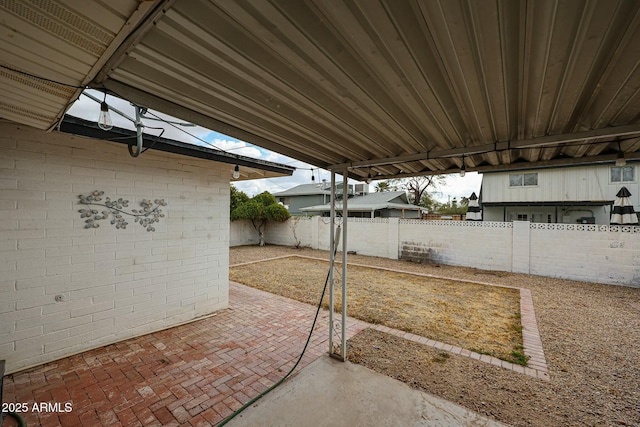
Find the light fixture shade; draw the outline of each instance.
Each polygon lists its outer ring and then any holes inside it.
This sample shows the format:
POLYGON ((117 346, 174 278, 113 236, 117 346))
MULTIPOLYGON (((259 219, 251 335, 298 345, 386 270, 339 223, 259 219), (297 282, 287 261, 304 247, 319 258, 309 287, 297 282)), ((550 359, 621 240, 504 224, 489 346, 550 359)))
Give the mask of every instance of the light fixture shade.
POLYGON ((107 103, 103 101, 101 104, 99 117, 98 120, 98 125, 100 129, 107 131, 112 129, 113 123, 109 112, 109 108, 107 103))
POLYGON ((626 161, 624 153, 622 151, 618 151, 617 158, 615 162, 615 166, 621 167, 626 165, 626 161))
POLYGON ((233 177, 234 179, 238 179, 240 176, 239 166, 237 165, 236 165, 233 172, 233 177))
POLYGON ((460 169, 460 177, 464 177, 466 173, 466 168, 464 162, 464 158, 463 161, 462 165, 460 169))

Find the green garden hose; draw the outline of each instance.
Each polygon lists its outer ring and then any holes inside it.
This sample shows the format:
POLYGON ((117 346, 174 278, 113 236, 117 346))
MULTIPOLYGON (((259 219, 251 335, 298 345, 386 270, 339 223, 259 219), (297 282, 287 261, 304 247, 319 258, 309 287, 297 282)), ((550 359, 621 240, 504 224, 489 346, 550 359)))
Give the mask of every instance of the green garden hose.
POLYGON ((22 417, 16 413, 12 412, 4 412, 2 413, 8 415, 13 418, 18 422, 18 426, 21 427, 26 427, 26 424, 22 417))
MULTIPOLYGON (((285 376, 283 377, 276 383, 269 388, 253 398, 218 424, 217 427, 222 427, 258 400, 282 384, 293 372, 299 364, 307 349, 314 330, 326 291, 330 276, 332 265, 330 265, 319 302, 317 306, 315 316, 310 331, 303 349, 295 364, 285 376)), ((334 250, 334 256, 335 254, 335 248, 334 250)), ((336 246, 337 248, 337 241, 336 246)))

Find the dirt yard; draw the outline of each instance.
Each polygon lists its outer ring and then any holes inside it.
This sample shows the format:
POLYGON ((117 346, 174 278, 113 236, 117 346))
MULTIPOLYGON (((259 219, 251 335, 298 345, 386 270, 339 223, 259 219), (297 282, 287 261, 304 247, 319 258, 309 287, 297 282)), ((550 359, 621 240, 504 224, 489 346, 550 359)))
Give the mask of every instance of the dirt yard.
MULTIPOLYGON (((350 254, 348 262, 462 279, 527 288, 532 291, 536 315, 551 379, 547 382, 471 359, 455 355, 376 331, 366 330, 349 341, 349 357, 351 361, 405 382, 413 387, 441 397, 498 420, 516 426, 640 426, 640 289, 541 277, 537 276, 431 264, 419 264, 350 254)), ((328 252, 275 246, 231 248, 230 265, 239 263, 292 254, 328 258, 328 252)))
MULTIPOLYGON (((522 339, 520 320, 520 297, 518 289, 490 286, 474 283, 439 279, 360 266, 351 266, 348 271, 347 301, 349 315, 370 323, 379 324, 477 352, 487 354, 514 363, 523 364, 522 339)), ((294 256, 234 267, 230 268, 230 279, 256 288, 311 304, 316 305, 327 276, 329 261, 294 256)), ((336 311, 340 312, 342 304, 340 290, 336 296, 336 311)), ((329 309, 328 291, 323 302, 323 307, 329 309)), ((338 276, 342 270, 339 263, 335 271, 338 276)), ((341 282, 340 277, 336 277, 338 290, 341 282)))

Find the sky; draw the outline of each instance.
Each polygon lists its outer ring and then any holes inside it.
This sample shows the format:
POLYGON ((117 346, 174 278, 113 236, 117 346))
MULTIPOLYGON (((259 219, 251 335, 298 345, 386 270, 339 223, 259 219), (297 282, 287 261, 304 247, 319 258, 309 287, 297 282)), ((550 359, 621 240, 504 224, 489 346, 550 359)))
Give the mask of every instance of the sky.
MULTIPOLYGON (((324 179, 330 182, 330 172, 326 170, 317 168, 311 165, 199 126, 171 126, 162 122, 144 119, 143 123, 147 126, 143 132, 154 135, 159 135, 161 131, 149 127, 161 127, 165 129, 163 137, 197 145, 221 149, 232 153, 293 166, 298 168, 292 176, 286 177, 252 180, 233 182, 234 186, 251 197, 264 191, 276 193, 298 185, 311 183, 312 173, 317 183, 324 179)), ((469 197, 472 192, 479 194, 481 182, 481 175, 475 172, 468 172, 463 178, 456 174, 446 175, 446 183, 435 190, 434 195, 438 201, 445 202, 454 198, 469 197)), ((70 115, 88 120, 97 120, 101 105, 86 96, 81 95, 68 111, 70 115)), ((117 109, 131 117, 135 117, 134 107, 127 101, 108 95, 106 100, 110 107, 117 109)), ((111 111, 111 115, 114 126, 131 129, 135 129, 131 121, 111 111)), ((149 111, 169 121, 182 122, 181 120, 149 109, 149 111)), ((104 96, 100 91, 87 90, 90 94, 102 100, 104 96)), ((376 180, 370 186, 370 191, 374 191, 376 180)), ((339 183, 343 179, 337 175, 336 179, 339 183)), ((349 182, 358 183, 354 179, 349 182)))

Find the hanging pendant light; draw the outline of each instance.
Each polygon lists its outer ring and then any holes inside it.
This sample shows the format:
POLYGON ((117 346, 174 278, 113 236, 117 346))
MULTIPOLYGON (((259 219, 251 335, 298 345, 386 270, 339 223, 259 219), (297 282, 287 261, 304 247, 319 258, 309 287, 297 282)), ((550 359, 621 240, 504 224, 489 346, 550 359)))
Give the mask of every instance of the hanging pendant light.
POLYGON ((113 124, 109 111, 109 107, 106 101, 106 92, 103 101, 101 102, 99 118, 98 119, 98 125, 100 129, 107 131, 112 130, 113 124))

